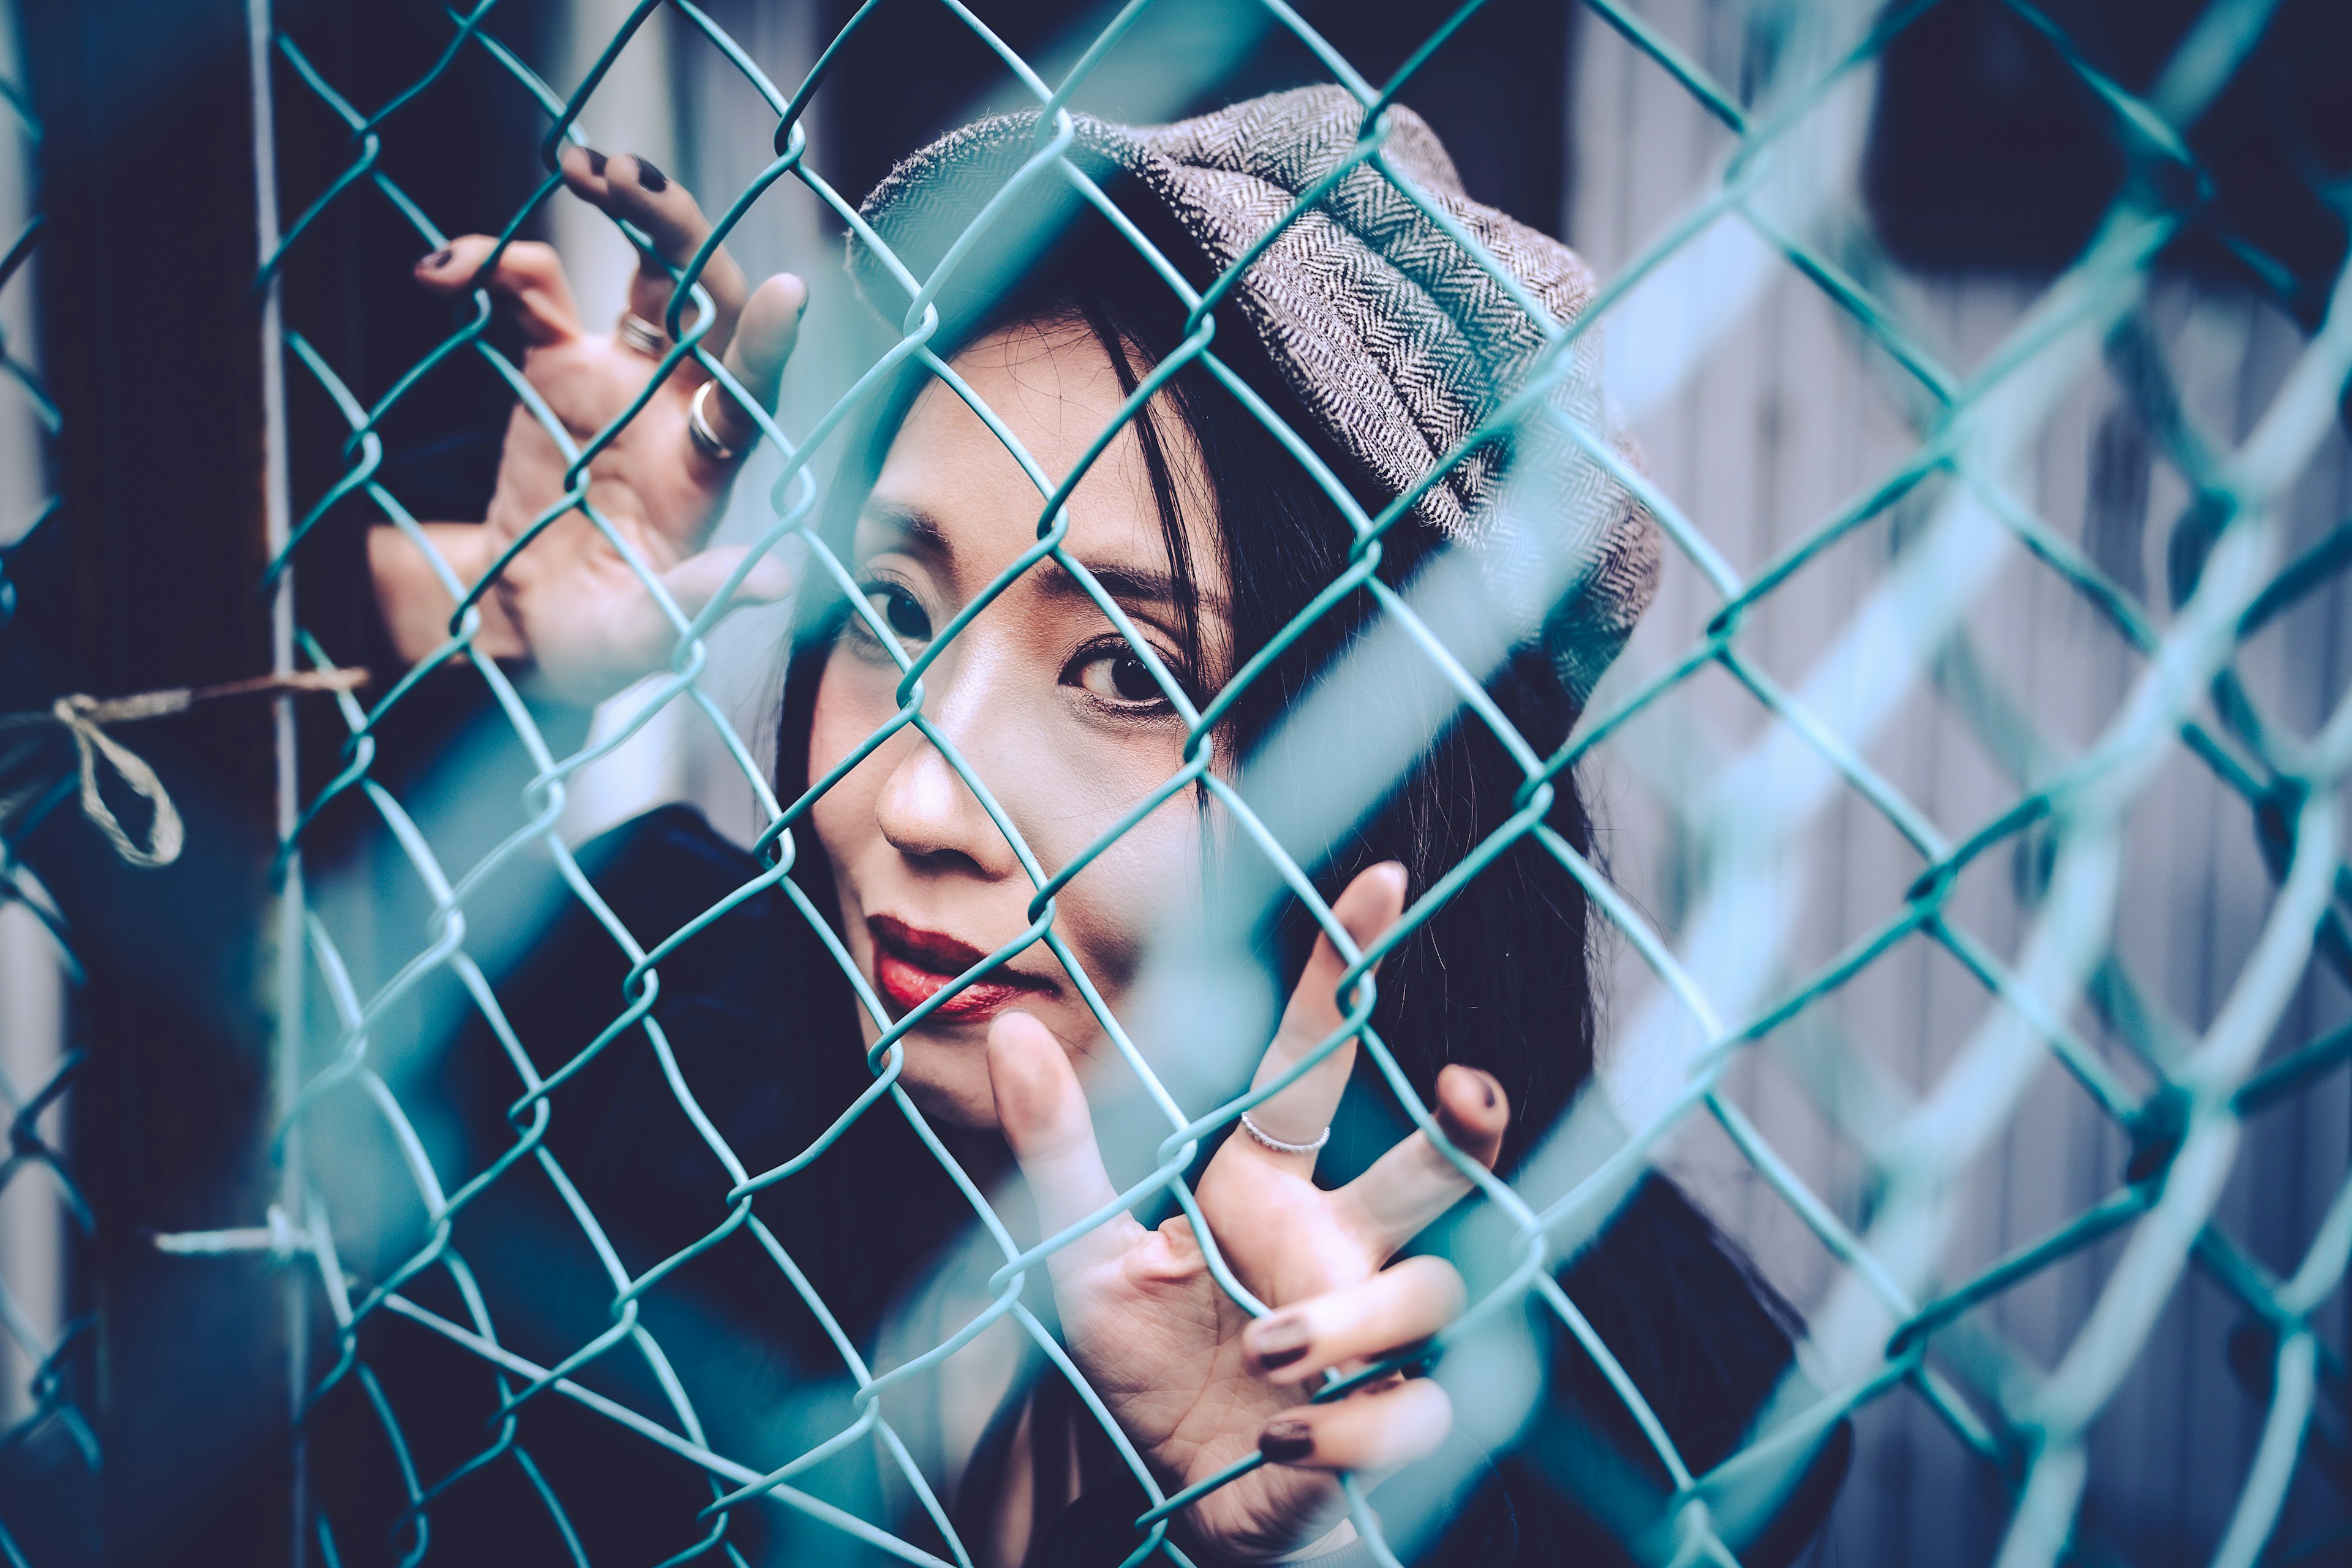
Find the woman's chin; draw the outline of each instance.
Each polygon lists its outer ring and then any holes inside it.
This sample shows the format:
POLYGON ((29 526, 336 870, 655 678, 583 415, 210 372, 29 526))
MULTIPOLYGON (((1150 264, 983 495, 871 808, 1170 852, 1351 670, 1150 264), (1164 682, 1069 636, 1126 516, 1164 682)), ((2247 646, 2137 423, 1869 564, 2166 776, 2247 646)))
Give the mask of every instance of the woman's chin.
POLYGON ((992 1129, 998 1124, 986 1054, 986 1023, 977 1026, 958 1026, 939 1029, 919 1027, 903 1037, 906 1061, 898 1082, 927 1120, 936 1123, 972 1130, 992 1129))

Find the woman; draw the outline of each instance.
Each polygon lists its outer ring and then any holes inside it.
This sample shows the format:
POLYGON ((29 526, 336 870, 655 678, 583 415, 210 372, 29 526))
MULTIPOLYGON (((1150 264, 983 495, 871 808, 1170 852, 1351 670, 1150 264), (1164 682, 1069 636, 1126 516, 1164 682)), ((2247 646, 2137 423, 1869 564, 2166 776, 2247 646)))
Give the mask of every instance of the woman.
MULTIPOLYGON (((1185 301, 1050 171, 1013 199, 939 293, 932 348, 961 387, 909 358, 853 431, 819 531, 864 603, 804 573, 781 716, 778 799, 831 778, 796 825, 793 886, 847 951, 866 1006, 780 897, 747 903, 664 963, 660 1020, 723 1138, 789 1159, 856 1095, 886 1027, 910 1014, 898 1086, 977 1181, 1017 1163, 1046 1237, 1115 1205, 1085 1083, 1116 1051, 1087 990, 1118 1017, 1144 986, 1157 931, 1232 919, 1262 865, 1227 805, 1199 782, 1171 793, 1056 893, 1053 947, 1022 942, 1035 881, 1076 862, 1187 763, 1188 720, 1250 672, 1209 733, 1217 779, 1247 795, 1287 720, 1328 692, 1382 624, 1367 589, 1346 595, 1258 669, 1251 664, 1352 561, 1348 510, 1248 405, 1279 416, 1362 512, 1374 515, 1495 411, 1538 362, 1542 334, 1513 298, 1367 166, 1269 246, 1218 313, 1213 365, 1191 356, 1086 465, 1141 382, 1187 345, 1185 301), (1094 584, 1047 559, 988 592, 1038 541, 1044 490, 1078 471, 1060 545, 1094 584), (903 673, 968 606, 987 599, 921 672, 923 730, 896 723, 903 673), (993 797, 984 804, 947 760, 951 749, 993 797)), ((1352 1037, 1262 1104, 1192 1170, 1193 1191, 1224 1262, 1270 1311, 1253 1320, 1218 1285, 1189 1219, 1113 1216, 1051 1255, 1052 1304, 1073 1360, 1170 1495, 1256 1453, 1265 1461, 1180 1513, 1171 1536, 1198 1562, 1365 1563, 1338 1473, 1391 1474, 1444 1442, 1452 1411, 1437 1379, 1387 1375, 1337 1401, 1309 1403, 1325 1376, 1391 1358, 1438 1332, 1465 1305, 1464 1280, 1443 1257, 1401 1255, 1473 1184, 1421 1131, 1381 1152, 1335 1147, 1360 1173, 1318 1186, 1318 1160, 1338 1121, 1362 1144, 1382 1096, 1352 1037)), ((1370 1020, 1460 1154, 1507 1174, 1592 1074, 1594 1031, 1584 898, 1555 858, 1523 838, 1382 959, 1370 1020)), ((1408 592, 1455 555, 1478 563, 1496 616, 1532 580, 1543 593, 1485 681, 1493 704, 1539 753, 1556 746, 1650 592, 1654 531, 1620 493, 1526 436, 1486 447, 1423 493, 1378 543, 1377 579, 1408 592), (1575 475, 1530 553, 1506 479, 1575 475)), ((1783 1311, 1672 1186, 1649 1179, 1561 1277, 1698 1471, 1730 1451, 1791 1360, 1783 1311)), ((1338 89, 1307 89, 1143 132, 1080 119, 1068 153, 1195 289, 1203 289, 1352 148, 1360 108, 1338 89)), ((1431 1560, 1611 1561, 1616 1531, 1651 1528, 1664 1472, 1587 1354, 1559 1336, 1537 1423, 1602 1436, 1591 1453, 1474 1457, 1431 1560), (1606 1474, 1614 1500, 1576 1496, 1572 1476, 1606 1474)), ((1018 1385, 971 1452, 948 1455, 959 1534, 982 1563, 1118 1562, 1144 1496, 1058 1378, 1018 1385)), ((1517 810, 1522 769, 1475 721, 1447 723, 1388 795, 1290 838, 1359 952, 1517 810)), ((914 1196, 929 1158, 884 1107, 812 1168, 769 1189, 758 1209, 858 1338, 968 1213, 949 1188, 914 1196)), ((669 626, 602 536, 571 515, 515 556, 487 597, 477 650, 529 668, 544 690, 590 701, 668 660, 669 626)), ((740 558, 698 551, 756 426, 688 365, 592 466, 590 499, 696 614, 740 558)), ((453 297, 487 285, 529 337, 526 375, 575 436, 598 430, 639 394, 659 354, 670 280, 649 263, 611 337, 583 330, 551 251, 475 236, 420 262, 420 281, 453 297)), ((865 219, 919 279, 1037 145, 1034 115, 971 126, 908 160, 866 202, 865 219)), ((673 813, 603 851, 599 889, 648 947, 757 870, 673 813)), ((1386 153, 1564 321, 1590 298, 1590 278, 1568 250, 1469 201, 1427 127, 1392 109, 1386 153)), ((1266 1086, 1340 1032, 1344 950, 1287 898, 1255 934, 1290 998, 1251 1083, 1266 1086)), ((771 405, 808 291, 785 276, 751 289, 722 250, 703 275, 718 311, 706 342, 754 397, 771 405)), ((468 583, 561 495, 562 457, 529 412, 517 409, 486 523, 432 525, 440 551, 468 583)), ((565 184, 683 263, 709 234, 691 195, 642 158, 566 151, 565 184)), ((394 650, 414 661, 444 640, 451 601, 402 536, 379 529, 370 553, 394 650)), ((615 1180, 607 1197, 655 1256, 716 1224, 717 1166, 688 1149, 674 1190, 615 1180)), ((564 963, 562 985, 518 981, 517 1029, 551 1068, 592 1036, 614 1003, 564 963)), ((637 1110, 668 1096, 625 1042, 579 1078, 608 1155, 638 1138, 637 1110)), ((1786 1561, 1817 1526, 1843 1460, 1840 1448, 1751 1545, 1748 1562, 1786 1561)), ((909 298, 888 257, 863 245, 852 255, 866 295, 895 321, 909 298)), ((1590 836, 1577 792, 1560 779, 1545 821, 1580 853, 1590 836)), ((1553 401, 1591 416, 1590 376, 1570 375, 1553 401)), ((779 597, 792 584, 764 562, 743 595, 779 597)))

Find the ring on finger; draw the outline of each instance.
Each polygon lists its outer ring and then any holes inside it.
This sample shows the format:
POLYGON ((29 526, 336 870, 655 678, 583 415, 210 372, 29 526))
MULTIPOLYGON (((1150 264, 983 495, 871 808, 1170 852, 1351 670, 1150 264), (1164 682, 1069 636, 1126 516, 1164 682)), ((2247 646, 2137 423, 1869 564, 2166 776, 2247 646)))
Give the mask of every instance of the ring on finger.
POLYGON ((1259 1144, 1276 1152, 1297 1155, 1310 1155, 1316 1153, 1328 1142, 1332 1129, 1328 1124, 1312 1142, 1290 1142, 1275 1138, 1259 1126, 1248 1111, 1244 1111, 1239 1120, 1244 1131, 1259 1144))
POLYGON ((660 359, 667 353, 668 339, 663 328, 631 310, 625 310, 616 321, 615 331, 625 343, 647 357, 660 359))
POLYGON ((697 450, 714 462, 725 463, 732 460, 740 454, 721 440, 709 418, 709 399, 718 384, 714 382, 705 382, 697 391, 691 401, 688 426, 689 440, 697 450))

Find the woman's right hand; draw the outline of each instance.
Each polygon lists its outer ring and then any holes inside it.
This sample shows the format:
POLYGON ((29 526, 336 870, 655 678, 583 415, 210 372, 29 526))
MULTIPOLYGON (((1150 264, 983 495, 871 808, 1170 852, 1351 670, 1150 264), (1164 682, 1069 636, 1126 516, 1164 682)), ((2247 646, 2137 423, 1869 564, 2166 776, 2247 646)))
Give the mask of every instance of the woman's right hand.
MULTIPOLYGON (((1452 1405, 1436 1381, 1391 1373, 1332 1402, 1313 1402, 1328 1373, 1353 1373, 1428 1340, 1464 1308, 1465 1285, 1450 1262, 1432 1255, 1395 1261, 1411 1240, 1474 1188, 1471 1181, 1424 1131, 1415 1131, 1346 1185, 1318 1186, 1316 1152, 1347 1089, 1357 1047, 1353 1037, 1255 1110, 1251 1120, 1280 1148, 1237 1131, 1209 1162, 1194 1185, 1197 1207, 1236 1279, 1273 1310, 1254 1321, 1223 1291, 1190 1219, 1179 1214, 1151 1231, 1115 1205, 1116 1195, 1070 1054, 1036 1017, 1015 1010, 997 1016, 987 1046, 998 1117, 1050 1235, 1108 1208, 1114 1213, 1052 1254, 1048 1263, 1066 1340, 1079 1369, 1170 1493, 1206 1480, 1255 1452, 1269 1460, 1193 1501, 1176 1521, 1186 1542, 1229 1560, 1266 1563, 1342 1539, 1349 1506, 1338 1473, 1377 1478, 1433 1450, 1451 1426, 1452 1405)), ((1254 1081, 1265 1087, 1343 1027, 1336 994, 1348 966, 1328 935, 1320 936, 1254 1081)), ((1457 1063, 1441 1070, 1432 1110, 1448 1142, 1467 1159, 1492 1167, 1511 1117, 1507 1099, 1492 1075, 1457 1063)), ((1391 861, 1360 873, 1331 907, 1359 949, 1369 948, 1402 915, 1405 869, 1391 861)))
MULTIPOLYGON (((511 560, 482 599, 473 653, 530 668, 536 688, 562 700, 592 704, 670 663, 677 630, 620 552, 576 508, 557 520, 511 560)), ((689 357, 589 465, 587 501, 648 564, 686 616, 698 615, 741 562, 741 548, 703 549, 759 427, 721 387, 705 400, 709 420, 730 458, 714 458, 688 439, 693 397, 711 378, 689 357)), ((518 240, 481 276, 495 239, 471 234, 416 263, 419 284, 447 298, 486 287, 520 324, 527 343, 521 374, 580 447, 640 395, 659 362, 614 331, 590 332, 581 324, 561 260, 550 246, 518 240)), ((494 494, 483 522, 426 522, 425 533, 464 585, 478 584, 501 554, 564 494, 565 454, 530 407, 519 402, 508 424, 494 494)), ((800 279, 779 273, 748 293, 741 271, 721 247, 701 274, 716 315, 701 343, 763 407, 772 409, 807 296, 800 279)), ((671 266, 684 266, 708 237, 710 226, 689 192, 645 160, 565 148, 562 177, 573 195, 639 226, 671 266)), ((371 532, 370 560, 380 605, 398 655, 412 664, 446 643, 455 602, 410 537, 382 525, 371 532)), ((649 322, 662 322, 674 288, 669 274, 647 259, 631 282, 629 310, 649 322)), ((780 598, 792 589, 792 573, 772 556, 756 565, 734 595, 738 604, 780 598)))

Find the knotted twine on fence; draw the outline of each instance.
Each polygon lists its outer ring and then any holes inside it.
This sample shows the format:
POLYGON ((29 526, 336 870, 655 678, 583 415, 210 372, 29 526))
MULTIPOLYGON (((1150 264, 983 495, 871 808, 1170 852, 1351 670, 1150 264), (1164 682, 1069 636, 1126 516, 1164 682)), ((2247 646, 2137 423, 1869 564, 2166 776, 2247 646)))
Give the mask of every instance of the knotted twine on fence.
MULTIPOLYGON (((1707 199, 1643 248, 1575 322, 1556 328, 1504 419, 1454 451, 1424 483, 1497 431, 1503 422, 1547 419, 1640 498, 1720 602, 1700 641, 1584 716, 1574 736, 1540 756, 1480 699, 1478 677, 1408 597, 1376 591, 1439 679, 1524 765, 1523 803, 1705 671, 1719 668, 1769 711, 1773 749, 1796 773, 1716 796, 1703 819, 1732 879, 1770 856, 1842 786, 1874 806, 1917 854, 1895 916, 1795 985, 1753 994, 1710 985, 1670 941, 1546 825, 1523 809, 1459 868, 1464 878, 1518 840, 1553 855, 1687 1013, 1696 1041, 1672 1090, 1560 1194, 1531 1203, 1555 1141, 1515 1184, 1464 1166, 1529 1260, 1434 1349, 1533 1300, 1614 1371, 1547 1264, 1591 1232, 1630 1171, 1689 1120, 1711 1118, 1840 1264, 1812 1319, 1811 1355, 1825 1392, 1773 1409, 1730 1459, 1695 1476, 1633 1386, 1612 1376, 1675 1488, 1657 1539, 1676 1563, 1737 1561, 1711 1507, 1800 1461, 1847 1412, 1907 1390, 2015 1494, 2003 1563, 2050 1563, 2066 1551, 2084 1483, 2086 1434, 2192 1265, 2274 1333, 2267 1423, 2216 1562, 2251 1563, 2269 1538, 2320 1389, 2336 1376, 2310 1322, 2352 1256, 2352 1186, 2284 1279, 2263 1269, 2208 1223, 2251 1110, 2293 1095, 2352 1055, 2351 1030, 2264 1060, 2289 998, 2314 963, 2352 974, 2339 889, 2338 784, 2352 762, 2352 699, 2315 736, 2282 726, 2231 674, 2239 642, 2352 558, 2352 533, 2282 565, 2274 521, 2288 488, 2336 420, 2352 355, 2352 273, 2251 436, 2232 450, 2154 418, 2197 499, 2175 531, 2195 536, 2205 563, 2168 620, 2122 589, 2013 484, 2018 456, 2101 342, 2143 296, 2157 256, 2200 222, 2212 183, 2183 135, 2256 47, 2272 6, 2218 0, 2144 94, 2099 71, 2063 31, 2025 5, 2013 7, 2065 58, 2131 171, 2082 256, 1972 373, 1959 374, 1850 268, 1756 199, 1777 150, 1930 5, 1899 5, 1856 24, 1811 76, 1758 110, 1710 78, 1690 57, 1612 0, 1592 9, 1731 132, 1738 146, 1707 199), (1643 279, 1720 223, 1746 226, 1902 366, 1924 396, 1916 447, 1878 483, 1744 576, 1694 517, 1615 453, 1605 432, 1576 428, 1543 394, 1643 279), (1834 689, 1831 675, 1874 692, 1883 707, 1902 697, 1908 662, 1883 656, 1937 642, 2018 544, 2113 624, 2144 662, 2093 743, 1989 822, 1958 838, 1944 833, 1866 759, 1871 697, 1833 719, 1765 672, 1743 640, 1758 608, 1837 543, 1915 494, 1936 500, 1807 690, 1834 689), (2253 806, 2279 885, 2252 953, 2213 1025, 2184 1052, 2154 1037, 2126 1040, 2158 1087, 2135 1089, 2068 1022, 2106 950, 2122 866, 2122 818, 2163 762, 2181 747, 2253 806), (1983 984, 1986 1008, 1959 1055, 1912 1110, 1874 1171, 1876 1200, 1857 1226, 1812 1191, 1726 1091, 1726 1072, 1744 1051, 1913 937, 1938 945, 1983 984), (2126 1178, 2104 1203, 1973 1278, 1943 1279, 1952 1193, 2053 1056, 2124 1130, 2137 1152, 2126 1178), (1938 1334, 1975 1306, 2119 1232, 2126 1238, 2056 1371, 1995 1387, 1935 1355, 1938 1334), (1969 866, 2032 828, 2054 846, 2046 889, 2013 962, 1954 920, 1950 895, 1969 866)), ((314 527, 363 526, 363 510, 390 521, 435 562, 460 606, 447 642, 422 668, 465 663, 484 684, 535 768, 521 821, 488 856, 453 881, 426 835, 378 779, 379 727, 415 688, 403 679, 369 708, 340 699, 351 732, 347 766, 308 807, 355 792, 381 816, 435 907, 413 958, 371 995, 355 991, 329 921, 313 918, 313 969, 343 1033, 296 1114, 331 1096, 362 1096, 404 1152, 427 1222, 397 1267, 349 1278, 321 1206, 278 1226, 278 1245, 314 1262, 341 1350, 315 1393, 352 1378, 366 1388, 409 1500, 395 1543, 412 1562, 428 1551, 434 1498, 457 1477, 510 1465, 502 1480, 582 1559, 563 1501, 532 1462, 515 1406, 567 1397, 700 1467, 720 1506, 677 1543, 740 1560, 726 1535, 730 1511, 766 1496, 881 1551, 919 1563, 939 1558, 793 1483, 851 1444, 868 1442, 903 1477, 959 1562, 969 1557, 887 1417, 886 1385, 953 1352, 981 1321, 910 1363, 877 1372, 841 1341, 843 1368, 859 1389, 856 1421, 800 1454, 721 1454, 711 1447, 635 1302, 688 1257, 747 1224, 781 1260, 782 1250, 749 1208, 763 1173, 747 1170, 669 1079, 711 1154, 731 1215, 679 1256, 633 1278, 615 1260, 594 1214, 570 1194, 571 1215, 610 1273, 612 1324, 551 1367, 499 1345, 491 1305, 451 1242, 454 1217, 493 1184, 537 1166, 569 1195, 545 1128, 562 1110, 467 945, 466 900, 529 853, 547 855, 632 967, 599 1049, 667 1050, 649 1012, 661 958, 720 915, 725 900, 647 952, 595 897, 558 831, 567 784, 627 737, 557 756, 506 673, 467 659, 480 626, 470 597, 382 473, 383 420, 453 360, 484 363, 524 398, 568 462, 569 494, 541 522, 579 510, 630 563, 676 629, 673 673, 640 702, 628 733, 667 704, 684 704, 710 724, 765 812, 763 885, 787 868, 812 797, 782 802, 699 681, 710 611, 683 613, 587 497, 586 467, 644 400, 587 442, 575 441, 486 336, 488 297, 371 407, 313 345, 289 335, 299 371, 332 397, 350 423, 347 472, 299 520, 297 542, 314 527), (515 1073, 514 1142, 478 1170, 440 1172, 369 1054, 370 1027, 433 973, 462 987, 515 1073), (395 1313, 479 1357, 507 1415, 455 1472, 422 1475, 409 1458, 395 1399, 373 1380, 359 1329, 372 1315, 395 1313), (571 1377, 600 1358, 640 1355, 667 1392, 667 1409, 638 1410, 591 1391, 571 1377), (470 1321, 435 1313, 403 1292, 429 1269, 448 1275, 470 1321)), ((804 113, 835 54, 789 92, 689 0, 645 0, 568 92, 542 82, 493 31, 493 0, 452 14, 448 47, 426 76, 373 110, 350 103, 291 37, 276 39, 293 89, 313 95, 350 129, 352 156, 289 228, 265 279, 337 203, 387 202, 429 251, 447 238, 381 166, 403 112, 470 50, 496 63, 548 116, 540 155, 549 173, 499 234, 507 241, 557 192, 556 151, 632 37, 665 6, 691 45, 718 50, 767 103, 774 162, 727 205, 715 243, 778 181, 792 179, 870 245, 851 201, 810 167, 804 113)), ((1166 1521, 1256 1460, 1166 1497, 1019 1296, 1026 1273, 1071 1233, 1021 1251, 967 1179, 975 1221, 1003 1254, 996 1302, 1071 1380, 1154 1501, 1135 1559, 1185 1559, 1166 1521)), ((1359 153, 1506 288, 1519 289, 1382 152, 1383 110, 1477 6, 1472 0, 1387 82, 1367 81, 1285 5, 1264 1, 1365 109, 1359 153)), ((1063 79, 1045 80, 956 0, 941 0, 1044 109, 1031 168, 1088 195, 1082 174, 1064 158, 1066 103, 1154 0, 1132 0, 1063 79)), ((762 418, 761 437, 783 459, 759 551, 800 535, 817 571, 861 603, 847 569, 812 531, 815 483, 805 464, 871 386, 855 388, 798 440, 762 418)), ((1107 1037, 1168 1110, 1160 1171, 1134 1197, 1170 1194, 1201 1222, 1182 1174, 1196 1141, 1245 1107, 1179 1107, 1118 1019, 1097 1005, 1107 1037)), ((920 1127, 917 1108, 894 1085, 905 1025, 877 1012, 877 1087, 853 1109, 920 1127)), ((1051 922, 1051 893, 1117 837, 1110 834, 1050 879, 992 805, 990 813, 1035 883, 1039 937, 1076 973, 1051 922)), ((1324 476, 1364 558, 1411 499, 1369 517, 1324 476)), ((1083 584, 1091 580, 1060 548, 1058 507, 1040 516, 1042 550, 998 578, 978 603, 1049 554, 1083 584)), ((1373 1032, 1362 1037, 1413 1122, 1434 1132, 1428 1112, 1373 1032)), ((697 275, 709 247, 681 273, 667 324, 708 317, 697 275)), ((1206 717, 1161 677, 1167 696, 1192 726, 1186 773, 1206 772, 1206 717)), ((688 331, 657 375, 692 358, 717 380, 727 374, 688 331)), ((910 661, 877 620, 910 692, 946 639, 910 661)), ((1312 915, 1360 970, 1363 963, 1324 904, 1306 894, 1312 915)), ((1449 885, 1423 891, 1385 947, 1434 911, 1449 885)), ((1265 832, 1251 835, 1294 889, 1310 885, 1265 832)), ((1387 1556, 1379 1523, 1350 1484, 1358 1528, 1387 1556)), ((795 1269, 778 1275, 824 1322, 828 1312, 795 1269)), ((1284 628, 1280 645, 1306 635, 1319 607, 1284 628)))

